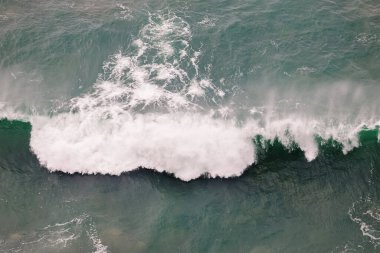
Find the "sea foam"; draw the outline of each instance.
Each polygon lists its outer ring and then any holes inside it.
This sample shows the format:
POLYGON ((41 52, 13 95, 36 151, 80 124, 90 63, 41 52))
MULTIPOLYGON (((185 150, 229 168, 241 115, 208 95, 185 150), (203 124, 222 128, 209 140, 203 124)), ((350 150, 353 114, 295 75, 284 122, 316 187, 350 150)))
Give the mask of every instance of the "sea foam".
POLYGON ((123 172, 133 170, 139 167, 151 168, 160 171, 167 171, 184 180, 194 179, 206 173, 213 177, 218 176, 227 177, 240 175, 246 167, 254 162, 254 151, 250 136, 242 129, 227 121, 210 119, 209 117, 196 114, 170 114, 158 115, 154 114, 140 115, 120 115, 115 119, 107 119, 101 120, 97 115, 71 114, 62 114, 51 119, 41 120, 34 120, 32 133, 31 146, 41 162, 54 171, 58 170, 70 173, 97 173, 117 175, 123 172))
POLYGON ((254 162, 254 149, 250 135, 234 122, 214 118, 204 111, 197 102, 197 98, 207 95, 210 100, 223 96, 223 92, 210 81, 207 73, 200 74, 197 63, 200 52, 189 47, 191 33, 188 23, 173 14, 151 15, 148 24, 142 28, 138 37, 132 44, 132 53, 126 54, 118 52, 104 64, 104 73, 95 85, 92 92, 73 99, 69 104, 70 110, 52 117, 34 117, 32 121, 33 127, 31 139, 31 147, 43 165, 53 171, 57 170, 72 173, 98 173, 115 175, 141 167, 169 172, 184 180, 194 179, 203 174, 225 177, 240 175, 246 167, 254 162))
POLYGON ((241 175, 247 167, 257 162, 253 140, 257 135, 268 141, 278 140, 286 147, 290 149, 295 145, 303 151, 307 160, 311 161, 318 156, 319 151, 316 137, 326 140, 333 139, 341 144, 343 154, 360 145, 357 133, 364 128, 374 128, 378 123, 376 119, 378 104, 372 104, 368 109, 360 103, 370 94, 364 88, 345 82, 327 86, 322 85, 306 91, 299 90, 278 91, 278 96, 267 84, 264 91, 256 90, 261 95, 259 100, 251 98, 239 104, 240 98, 221 89, 222 85, 215 85, 210 73, 211 66, 200 66, 199 61, 203 51, 191 47, 192 34, 189 23, 172 13, 150 14, 147 26, 142 28, 126 52, 120 51, 111 56, 104 64, 102 73, 90 91, 72 99, 61 108, 56 108, 52 116, 34 115, 28 118, 32 125, 30 146, 40 162, 51 171, 60 171, 68 173, 106 174, 116 175, 142 167, 170 173, 179 178, 187 181, 205 175, 213 177, 229 177, 241 175), (303 97, 313 98, 315 104, 301 104, 303 97), (346 117, 348 109, 360 116, 346 117), (261 106, 248 104, 252 100, 261 106), (226 103, 225 97, 231 97, 230 102, 226 103), (288 99, 287 104, 283 102, 284 97, 288 99))

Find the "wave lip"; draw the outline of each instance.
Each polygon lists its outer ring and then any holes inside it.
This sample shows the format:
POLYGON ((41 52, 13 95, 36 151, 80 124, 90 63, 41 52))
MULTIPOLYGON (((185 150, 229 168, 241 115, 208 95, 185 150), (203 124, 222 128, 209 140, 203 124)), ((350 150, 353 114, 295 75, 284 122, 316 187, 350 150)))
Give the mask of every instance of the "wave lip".
MULTIPOLYGON (((318 156, 320 147, 330 140, 345 154, 354 148, 360 146, 359 134, 363 128, 346 126, 341 128, 329 127, 320 122, 312 121, 308 122, 300 119, 275 120, 263 128, 254 121, 238 126, 234 120, 219 119, 206 114, 181 112, 161 114, 156 113, 134 114, 127 112, 117 114, 105 115, 100 111, 69 113, 60 114, 53 117, 35 117, 32 122, 31 147, 42 164, 52 171, 60 171, 68 173, 98 174, 107 174, 116 175, 142 167, 155 170, 161 172, 165 171, 183 180, 188 181, 206 175, 213 177, 231 177, 241 175, 247 167, 257 162, 257 152, 253 139, 257 136, 261 136, 256 144, 265 149, 265 145, 278 141, 290 151, 296 147, 303 151, 306 159, 311 162, 318 156)), ((370 135, 378 134, 376 129, 370 135)))

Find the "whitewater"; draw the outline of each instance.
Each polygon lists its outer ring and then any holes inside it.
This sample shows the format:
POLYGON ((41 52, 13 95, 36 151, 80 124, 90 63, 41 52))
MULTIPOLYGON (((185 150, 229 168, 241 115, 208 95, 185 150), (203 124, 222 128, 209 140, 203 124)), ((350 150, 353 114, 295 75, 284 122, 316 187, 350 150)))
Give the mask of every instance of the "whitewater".
MULTIPOLYGON (((194 48, 192 44, 192 27, 184 19, 169 11, 150 14, 147 22, 126 48, 117 50, 104 64, 95 84, 80 95, 62 102, 43 112, 35 111, 27 113, 13 109, 11 103, 2 102, 2 118, 29 121, 32 125, 30 147, 42 165, 51 171, 59 171, 68 173, 117 175, 140 168, 146 168, 168 173, 187 181, 203 176, 212 177, 233 177, 241 175, 249 166, 259 162, 256 152, 257 145, 264 146, 278 140, 290 151, 296 148, 302 149, 308 162, 317 159, 321 144, 333 139, 345 154, 360 145, 358 133, 367 129, 377 129, 380 124, 377 114, 380 107, 375 95, 380 90, 371 84, 361 84, 345 80, 313 87, 296 84, 283 88, 267 82, 253 90, 239 87, 222 79, 214 81, 211 77, 212 65, 208 64, 206 68, 200 68, 199 60, 203 53, 202 46, 194 48), (261 138, 259 143, 255 142, 257 136, 261 138)), ((298 73, 310 72, 314 70, 305 67, 297 69, 298 73)), ((210 26, 209 22, 204 22, 199 25, 210 26)))
POLYGON ((3 0, 0 6, 0 252, 76 252, 117 253, 196 252, 239 253, 349 252, 376 253, 380 246, 380 50, 380 1, 328 1, 270 0, 266 1, 116 0, 3 0))

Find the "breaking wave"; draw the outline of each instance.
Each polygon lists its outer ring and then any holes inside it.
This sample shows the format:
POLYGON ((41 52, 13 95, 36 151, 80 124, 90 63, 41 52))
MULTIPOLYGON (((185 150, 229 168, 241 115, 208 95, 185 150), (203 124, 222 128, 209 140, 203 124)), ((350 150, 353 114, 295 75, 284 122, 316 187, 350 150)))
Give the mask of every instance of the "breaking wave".
MULTIPOLYGON (((41 115, 23 116, 6 113, 6 106, 2 107, 3 117, 29 120, 32 125, 30 146, 42 164, 52 171, 60 171, 68 173, 105 174, 115 175, 141 167, 168 172, 185 181, 205 175, 213 177, 228 177, 241 175, 247 167, 257 162, 255 137, 260 136, 262 140, 271 142, 278 140, 289 149, 296 146, 303 151, 307 160, 311 161, 318 156, 320 143, 333 139, 345 153, 360 145, 358 134, 362 129, 376 129, 379 123, 375 115, 380 105, 371 102, 363 103, 372 87, 343 82, 324 88, 308 89, 308 94, 301 90, 280 91, 270 90, 260 91, 259 104, 244 103, 233 85, 225 84, 223 79, 216 81, 211 76, 212 65, 199 63, 203 47, 193 48, 191 26, 182 18, 170 13, 149 14, 148 21, 130 45, 127 52, 119 51, 103 64, 103 72, 90 91, 65 103, 48 116, 41 115), (276 92, 288 100, 277 99, 276 92)), ((247 92, 240 89, 240 94, 247 92)))

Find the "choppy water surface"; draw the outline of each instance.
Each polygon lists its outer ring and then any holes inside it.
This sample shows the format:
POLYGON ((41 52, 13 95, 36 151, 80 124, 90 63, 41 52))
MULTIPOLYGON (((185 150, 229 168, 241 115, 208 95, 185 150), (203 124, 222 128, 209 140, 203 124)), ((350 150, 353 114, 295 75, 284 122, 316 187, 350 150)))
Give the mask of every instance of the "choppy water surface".
POLYGON ((380 204, 378 194, 380 162, 379 128, 380 60, 380 5, 375 1, 94 1, 14 1, 0 1, 0 144, 0 252, 377 252, 380 241, 380 204))

